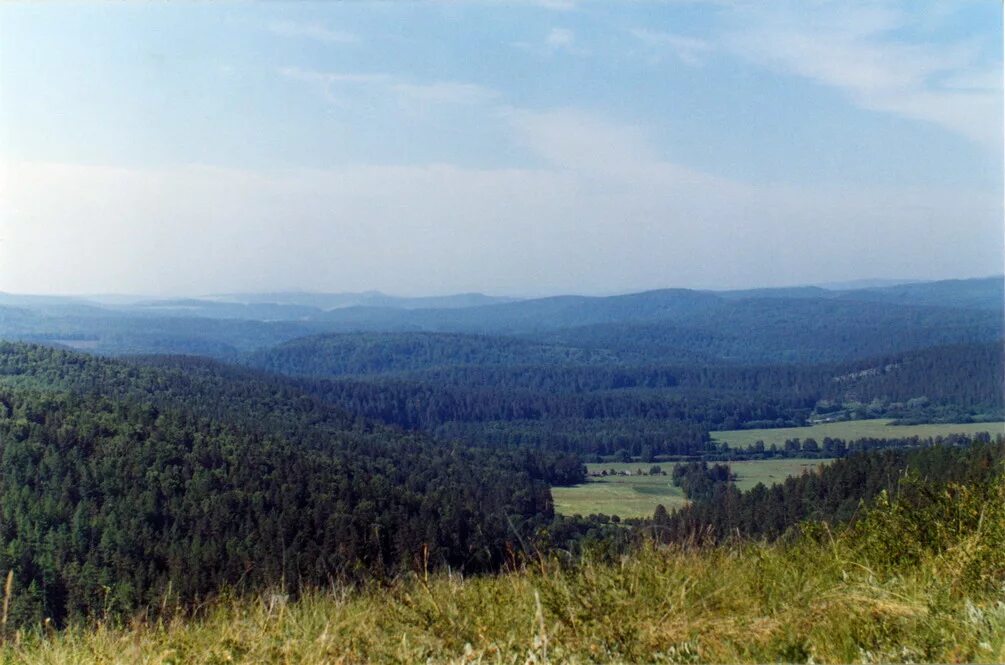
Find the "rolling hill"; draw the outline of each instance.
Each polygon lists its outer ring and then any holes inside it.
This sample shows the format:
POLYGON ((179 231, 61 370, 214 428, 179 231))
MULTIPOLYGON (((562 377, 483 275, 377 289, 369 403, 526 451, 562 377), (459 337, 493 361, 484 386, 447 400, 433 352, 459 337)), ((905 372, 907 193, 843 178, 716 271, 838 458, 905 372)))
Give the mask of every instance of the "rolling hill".
POLYGON ((103 353, 193 353, 226 359, 301 337, 328 332, 442 332, 525 337, 545 345, 607 350, 619 354, 643 355, 656 362, 688 361, 765 363, 842 361, 938 345, 996 340, 1003 335, 1002 279, 992 278, 914 284, 833 292, 815 287, 718 292, 670 289, 607 297, 565 296, 505 302, 475 294, 452 297, 395 300, 379 294, 364 294, 366 298, 342 298, 342 294, 251 294, 244 302, 201 299, 148 301, 112 305, 81 299, 6 297, 0 308, 0 337, 51 343, 86 343, 88 350, 103 353))
MULTIPOLYGON (((13 623, 36 623, 47 617, 58 623, 108 612, 127 614, 157 603, 166 591, 187 604, 226 587, 263 590, 393 575, 412 566, 421 552, 430 566, 473 572, 498 569, 522 528, 551 518, 550 484, 555 457, 449 445, 363 420, 315 399, 286 380, 201 359, 154 358, 128 363, 32 345, 0 343, 0 515, 0 570, 14 570, 17 593, 11 609, 13 623)), ((581 471, 573 459, 569 471, 581 471)))

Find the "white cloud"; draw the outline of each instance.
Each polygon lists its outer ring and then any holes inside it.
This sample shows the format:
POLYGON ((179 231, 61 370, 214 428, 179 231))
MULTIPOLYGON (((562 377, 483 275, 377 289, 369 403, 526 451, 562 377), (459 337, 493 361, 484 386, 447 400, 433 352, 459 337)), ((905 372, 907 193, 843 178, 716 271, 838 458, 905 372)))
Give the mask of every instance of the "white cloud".
POLYGON ((5 202, 4 237, 0 247, 0 289, 11 291, 170 292, 191 293, 300 287, 340 290, 380 289, 411 294, 471 290, 511 292, 632 290, 666 285, 717 287, 841 280, 852 274, 955 276, 964 256, 969 273, 993 272, 1001 266, 1001 203, 997 194, 963 189, 872 187, 791 187, 745 183, 691 170, 668 161, 652 148, 643 131, 570 109, 541 112, 510 110, 504 114, 515 138, 543 158, 540 168, 479 169, 437 164, 406 166, 386 165, 260 172, 193 165, 158 169, 132 169, 48 163, 0 163, 0 194, 5 202))
POLYGON ((968 90, 982 92, 996 92, 1002 89, 1002 70, 997 67, 988 67, 980 70, 958 73, 950 76, 943 80, 942 84, 944 88, 949 89, 968 90))
POLYGON ((491 102, 499 97, 499 92, 477 84, 450 82, 435 82, 430 84, 398 83, 393 84, 390 89, 405 100, 427 103, 452 104, 470 105, 491 102))
POLYGON ((712 52, 713 48, 709 42, 699 38, 646 29, 632 29, 631 34, 655 52, 669 51, 678 59, 688 65, 697 66, 703 63, 704 59, 712 52))
POLYGON ((332 106, 346 107, 350 96, 343 94, 339 94, 335 87, 341 84, 360 85, 387 85, 393 81, 393 77, 382 73, 346 73, 322 71, 305 70, 295 67, 282 67, 277 72, 284 78, 302 82, 312 88, 332 106))
POLYGON ((841 91, 858 107, 933 123, 983 145, 999 147, 1001 139, 1002 94, 1000 62, 982 62, 977 44, 966 41, 939 43, 905 39, 899 32, 911 26, 908 16, 882 6, 857 6, 846 3, 815 3, 811 12, 801 4, 741 5, 732 18, 738 27, 723 38, 724 46, 741 57, 777 71, 792 74, 841 91))
POLYGON ((288 20, 286 21, 276 21, 268 24, 267 29, 274 34, 285 37, 300 38, 306 38, 324 42, 345 44, 356 43, 360 41, 359 37, 352 33, 329 28, 321 24, 288 20))
POLYGON ((572 0, 536 0, 534 4, 547 9, 558 11, 569 11, 575 9, 577 4, 572 0))
POLYGON ((563 27, 553 27, 547 32, 542 40, 538 42, 519 41, 512 44, 516 48, 540 55, 547 55, 559 52, 580 56, 588 55, 590 51, 579 44, 574 31, 563 27))
POLYGON ((294 67, 279 68, 279 73, 288 78, 305 81, 326 83, 347 83, 368 84, 389 83, 394 79, 389 75, 381 73, 346 73, 305 70, 294 67))
POLYGON ((535 112, 519 109, 508 109, 502 113, 513 129, 516 140, 557 168, 585 172, 621 173, 647 167, 659 161, 641 128, 607 122, 593 115, 570 109, 535 112))
POLYGON ((428 104, 448 104, 471 105, 488 103, 498 98, 500 93, 490 88, 476 84, 447 81, 436 81, 428 83, 417 83, 408 81, 383 73, 350 73, 304 70, 293 67, 279 68, 280 75, 316 86, 329 101, 339 104, 345 104, 345 96, 340 96, 334 91, 334 87, 340 84, 375 86, 386 93, 395 97, 403 104, 423 103, 428 104))
POLYGON ((573 31, 565 28, 552 28, 549 32, 545 39, 545 43, 552 48, 568 48, 572 47, 575 41, 575 35, 573 31))

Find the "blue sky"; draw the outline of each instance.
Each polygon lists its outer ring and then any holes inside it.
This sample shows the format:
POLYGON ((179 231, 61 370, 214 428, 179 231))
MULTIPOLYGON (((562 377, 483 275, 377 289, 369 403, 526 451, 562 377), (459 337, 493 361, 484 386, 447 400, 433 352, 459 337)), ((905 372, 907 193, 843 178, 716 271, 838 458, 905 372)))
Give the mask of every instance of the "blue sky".
POLYGON ((376 288, 405 295, 475 290, 494 293, 614 292, 668 286, 725 288, 881 277, 937 278, 1002 272, 1002 16, 999 2, 659 2, 603 3, 551 0, 535 2, 345 3, 8 3, 0 6, 0 186, 0 289, 9 291, 184 293, 274 289, 353 290, 376 288))

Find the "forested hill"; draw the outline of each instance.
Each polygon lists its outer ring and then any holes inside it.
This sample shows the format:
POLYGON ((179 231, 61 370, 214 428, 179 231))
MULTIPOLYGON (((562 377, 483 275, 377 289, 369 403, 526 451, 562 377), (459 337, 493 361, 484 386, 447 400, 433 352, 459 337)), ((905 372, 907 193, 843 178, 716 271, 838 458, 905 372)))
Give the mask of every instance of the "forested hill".
POLYGON ((579 464, 557 470, 563 461, 522 452, 453 447, 360 420, 316 400, 279 379, 199 360, 161 360, 148 365, 95 358, 31 345, 2 344, 0 354, 0 570, 13 569, 17 590, 12 620, 63 619, 111 610, 128 612, 163 600, 165 592, 186 603, 231 584, 247 590, 327 583, 334 579, 388 575, 422 561, 468 571, 493 570, 517 544, 520 531, 552 516, 548 484, 559 473, 582 474, 579 464))
POLYGON ((713 294, 679 290, 668 290, 605 298, 563 297, 453 310, 398 310, 363 308, 336 309, 325 316, 326 323, 339 331, 407 331, 452 332, 520 336, 547 344, 646 355, 650 360, 672 358, 706 362, 779 363, 837 362, 940 345, 994 340, 1003 337, 1002 309, 957 307, 950 302, 935 304, 893 303, 828 296, 824 298, 762 296, 734 299, 713 294))
POLYGON ((600 389, 647 388, 715 389, 723 392, 768 393, 815 391, 819 398, 839 399, 843 393, 854 392, 866 399, 881 397, 898 400, 924 395, 935 399, 959 397, 968 403, 997 402, 1005 376, 1002 340, 931 347, 916 351, 879 355, 855 361, 811 364, 764 363, 759 365, 697 362, 666 356, 660 362, 648 360, 645 354, 537 343, 517 338, 447 333, 336 333, 296 339, 246 356, 243 365, 290 376, 323 378, 375 376, 382 375, 455 386, 511 388, 581 393, 600 389))
POLYGON ((300 338, 249 355, 245 361, 248 365, 269 371, 291 375, 325 377, 348 375, 365 375, 406 372, 449 366, 501 366, 607 364, 623 361, 618 355, 602 349, 583 349, 543 344, 516 338, 452 333, 335 333, 324 335, 300 338))
POLYGON ((734 300, 760 298, 798 298, 847 300, 906 305, 918 305, 997 310, 1001 310, 1005 301, 1005 279, 1002 275, 983 278, 953 279, 925 282, 917 281, 882 285, 837 286, 824 287, 810 286, 783 288, 767 288, 712 292, 723 298, 734 300))
MULTIPOLYGON (((674 323, 681 326, 702 328, 732 323, 761 327, 780 323, 813 325, 812 317, 826 311, 829 324, 843 325, 842 320, 856 326, 871 325, 876 326, 903 325, 907 322, 948 322, 949 310, 964 311, 958 323, 988 322, 1005 306, 1004 281, 1000 276, 986 279, 952 280, 868 289, 830 290, 811 287, 717 292, 682 289, 664 289, 606 297, 562 296, 451 310, 436 309, 402 310, 360 307, 331 310, 325 319, 351 329, 384 330, 388 329, 518 334, 606 324, 674 323)), ((1000 337, 1000 316, 997 330, 1000 337)))
POLYGON ((540 330, 527 336, 538 342, 642 356, 654 362, 669 358, 707 363, 752 364, 803 364, 850 361, 940 345, 993 341, 1000 339, 1005 331, 1001 311, 913 305, 900 305, 830 299, 753 298, 734 301, 717 308, 667 320, 629 321, 540 330))
MULTIPOLYGON (((411 300, 405 305, 393 299, 380 306, 332 306, 352 302, 333 294, 299 298, 276 294, 272 303, 267 295, 231 296, 232 300, 193 299, 112 305, 85 300, 0 295, 0 337, 65 345, 101 353, 185 353, 230 359, 301 337, 328 332, 440 332, 522 337, 537 344, 644 357, 649 361, 759 364, 841 362, 939 345, 998 340, 1003 336, 1003 279, 990 278, 925 283, 868 289, 831 290, 814 287, 717 292, 671 289, 605 297, 563 296, 515 301, 464 296, 411 300)), ((378 298, 357 301, 377 304, 386 302, 378 298)))
POLYGON ((965 308, 975 308, 1000 311, 1005 301, 1005 279, 999 276, 985 278, 945 280, 933 282, 911 283, 889 286, 840 291, 835 296, 844 299, 903 304, 930 305, 943 306, 948 305, 965 308))
POLYGON ((751 365, 646 363, 631 355, 577 353, 567 347, 538 345, 511 339, 434 333, 354 333, 305 338, 252 356, 249 361, 269 370, 303 378, 299 384, 319 398, 375 419, 449 438, 506 445, 523 445, 607 456, 623 449, 632 454, 696 454, 710 451, 709 430, 801 425, 813 420, 883 417, 912 421, 996 420, 1002 418, 1005 375, 1001 342, 945 346, 851 362, 810 365, 751 365))

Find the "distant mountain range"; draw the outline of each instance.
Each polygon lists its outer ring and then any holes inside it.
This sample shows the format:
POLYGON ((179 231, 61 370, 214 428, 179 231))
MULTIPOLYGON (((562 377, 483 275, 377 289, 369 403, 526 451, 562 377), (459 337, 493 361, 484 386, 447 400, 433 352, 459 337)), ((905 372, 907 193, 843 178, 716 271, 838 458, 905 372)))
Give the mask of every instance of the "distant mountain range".
POLYGON ((241 318, 260 319, 280 314, 286 318, 299 318, 303 315, 341 308, 361 306, 406 309, 439 308, 450 309, 513 302, 518 298, 489 296, 479 293, 466 293, 441 296, 405 297, 388 295, 378 291, 337 293, 287 292, 218 294, 187 298, 180 298, 119 295, 73 296, 27 295, 0 292, 0 306, 33 307, 55 307, 86 306, 129 311, 149 311, 161 313, 197 314, 222 318, 241 318))
POLYGON ((449 309, 513 302, 517 298, 488 296, 480 293, 466 293, 441 296, 409 297, 392 296, 378 291, 331 293, 299 292, 243 293, 208 296, 204 299, 226 303, 296 305, 326 310, 357 306, 398 308, 405 309, 438 308, 449 309))
POLYGON ((137 296, 113 294, 71 296, 0 293, 0 306, 40 308, 91 307, 125 312, 192 315, 220 318, 274 319, 293 320, 316 315, 320 312, 357 307, 411 310, 428 309, 461 309, 511 303, 548 303, 547 308, 557 303, 590 302, 608 302, 654 298, 653 294, 706 294, 729 300, 753 298, 841 298, 910 304, 995 308, 1002 307, 1004 276, 936 281, 867 279, 805 286, 727 290, 662 289, 610 296, 580 296, 576 295, 523 298, 466 293, 437 296, 408 297, 389 295, 375 290, 360 292, 335 292, 284 291, 256 293, 231 293, 182 298, 137 296))
POLYGON ((0 294, 0 337, 66 345, 103 353, 186 353, 228 358, 310 335, 340 332, 433 332, 520 336, 545 344, 612 351, 649 358, 666 354, 703 361, 756 362, 836 361, 878 353, 892 353, 931 345, 990 341, 1002 338, 1005 277, 907 283, 856 289, 828 289, 817 286, 719 291, 666 289, 614 296, 559 296, 521 300, 474 294, 413 298, 390 296, 377 292, 327 294, 300 292, 216 295, 204 298, 127 300, 0 294))

